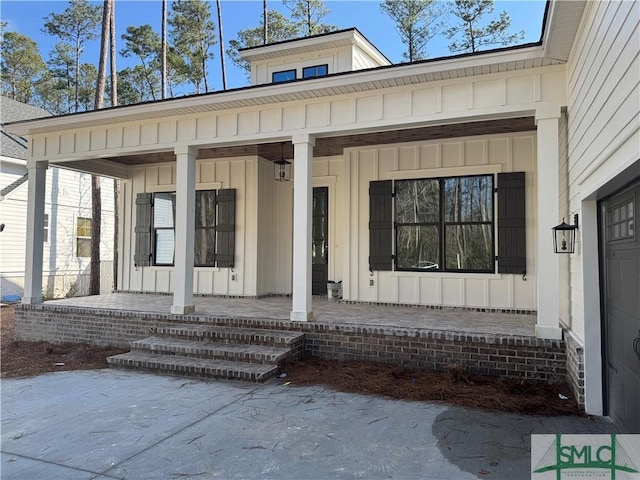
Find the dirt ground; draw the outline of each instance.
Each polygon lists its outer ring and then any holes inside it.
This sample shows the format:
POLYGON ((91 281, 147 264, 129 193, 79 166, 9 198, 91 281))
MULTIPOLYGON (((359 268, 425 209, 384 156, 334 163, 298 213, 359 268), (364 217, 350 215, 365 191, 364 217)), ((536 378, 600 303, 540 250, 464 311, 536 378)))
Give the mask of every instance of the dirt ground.
POLYGON ((51 372, 74 370, 100 369, 109 367, 106 361, 107 357, 128 351, 127 349, 108 347, 99 347, 80 344, 74 344, 62 346, 53 345, 46 341, 30 342, 15 340, 14 317, 14 308, 10 306, 2 306, 0 313, 0 337, 0 376, 4 378, 33 376, 51 372))
MULTIPOLYGON (((286 375, 281 381, 292 385, 306 385, 321 384, 342 391, 365 394, 380 395, 398 399, 418 401, 430 401, 502 412, 545 415, 581 415, 578 407, 567 384, 549 385, 471 374, 455 365, 450 366, 445 372, 405 370, 396 366, 365 362, 341 362, 310 357, 287 363, 281 368, 286 375)), ((0 312, 1 318, 0 372, 2 378, 32 376, 55 371, 96 369, 107 368, 106 357, 127 351, 121 348, 101 347, 76 344, 61 346, 53 345, 47 342, 27 342, 15 340, 13 307, 4 306, 0 312)))

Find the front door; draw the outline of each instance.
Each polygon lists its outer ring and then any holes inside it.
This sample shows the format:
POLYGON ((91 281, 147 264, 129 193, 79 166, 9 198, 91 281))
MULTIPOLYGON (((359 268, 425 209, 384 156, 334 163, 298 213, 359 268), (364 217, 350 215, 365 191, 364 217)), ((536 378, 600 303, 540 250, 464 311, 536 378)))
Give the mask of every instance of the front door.
POLYGON ((606 378, 606 397, 609 414, 618 427, 624 432, 640 433, 640 232, 637 227, 638 211, 640 200, 640 183, 635 183, 631 188, 606 200, 602 203, 604 251, 604 303, 606 346, 605 374, 606 378))
POLYGON ((328 187, 315 187, 313 191, 312 224, 312 295, 327 295, 328 270, 328 205, 329 201, 328 196, 328 187))

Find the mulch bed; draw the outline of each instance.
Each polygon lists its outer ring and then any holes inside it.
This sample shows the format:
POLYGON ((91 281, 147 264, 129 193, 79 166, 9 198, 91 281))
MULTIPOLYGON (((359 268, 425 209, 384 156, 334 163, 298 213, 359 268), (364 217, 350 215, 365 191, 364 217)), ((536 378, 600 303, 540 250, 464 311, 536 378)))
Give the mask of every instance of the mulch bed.
MULTIPOLYGON (((347 361, 331 361, 312 356, 295 361, 286 363, 281 370, 287 374, 281 381, 292 386, 301 385, 324 385, 340 391, 363 394, 380 395, 402 400, 440 402, 445 404, 469 407, 501 412, 544 415, 582 415, 566 383, 551 385, 472 374, 453 364, 445 372, 405 370, 396 366, 369 362, 347 361)), ((36 342, 16 341, 14 331, 14 316, 13 307, 3 306, 0 312, 1 325, 0 368, 2 378, 33 376, 51 372, 108 368, 106 357, 129 351, 127 349, 76 344, 60 346, 43 341, 36 342)))
POLYGON ((52 372, 76 370, 101 369, 109 367, 105 359, 110 356, 126 352, 129 349, 93 346, 83 344, 53 345, 45 341, 31 342, 15 340, 14 317, 14 310, 12 306, 3 306, 0 312, 1 325, 0 330, 1 337, 0 344, 0 374, 1 378, 26 377, 52 372))
POLYGON ((411 371, 391 365, 357 361, 332 361, 314 357, 308 357, 301 360, 287 363, 282 370, 287 374, 283 380, 293 386, 321 384, 340 391, 364 394, 379 395, 405 400, 439 402, 447 404, 501 412, 543 415, 582 415, 576 401, 571 394, 567 384, 548 385, 525 380, 521 381, 509 379, 471 374, 455 365, 443 372, 431 371, 411 371))

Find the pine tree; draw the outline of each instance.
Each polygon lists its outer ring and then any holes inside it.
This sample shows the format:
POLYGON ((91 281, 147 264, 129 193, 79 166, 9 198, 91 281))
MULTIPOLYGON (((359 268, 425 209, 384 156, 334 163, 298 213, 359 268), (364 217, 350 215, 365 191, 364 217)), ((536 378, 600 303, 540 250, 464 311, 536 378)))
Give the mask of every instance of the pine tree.
POLYGON ((452 7, 451 13, 460 20, 459 24, 446 30, 445 34, 451 41, 449 48, 452 52, 477 52, 485 47, 496 46, 505 46, 514 44, 524 39, 524 30, 510 35, 507 30, 510 26, 511 20, 506 11, 501 12, 498 20, 492 20, 483 27, 481 22, 484 17, 493 13, 494 9, 494 0, 455 0, 452 7))
POLYGON ((25 35, 15 32, 7 32, 2 35, 0 42, 0 67, 1 89, 2 94, 19 102, 30 103, 35 95, 35 87, 38 82, 46 73, 46 66, 39 53, 37 44, 30 38, 25 35))
POLYGON ((385 0, 380 6, 382 12, 386 14, 394 21, 396 30, 400 37, 402 43, 406 45, 407 49, 403 54, 403 60, 411 62, 427 58, 426 45, 434 36, 442 31, 444 27, 442 20, 445 13, 444 7, 435 0, 385 0))
POLYGON ((74 82, 74 96, 73 111, 80 111, 80 102, 79 95, 81 68, 81 54, 86 42, 97 37, 97 29, 100 24, 102 13, 102 6, 91 6, 87 0, 71 0, 69 7, 60 14, 52 13, 47 17, 45 17, 44 32, 50 35, 59 37, 62 41, 66 42, 73 48, 75 65, 74 82))
POLYGON ((211 18, 210 2, 202 0, 177 0, 172 3, 172 11, 169 17, 168 22, 171 28, 169 35, 177 55, 174 59, 176 68, 195 88, 196 93, 209 92, 207 69, 207 61, 213 58, 213 53, 209 50, 216 44, 215 26, 211 18))
MULTIPOLYGON (((290 10, 292 19, 298 27, 298 32, 300 37, 310 36, 337 30, 337 26, 322 23, 323 18, 330 12, 322 0, 283 0, 284 5, 290 10)), ((274 39, 270 38, 271 42, 274 39)))

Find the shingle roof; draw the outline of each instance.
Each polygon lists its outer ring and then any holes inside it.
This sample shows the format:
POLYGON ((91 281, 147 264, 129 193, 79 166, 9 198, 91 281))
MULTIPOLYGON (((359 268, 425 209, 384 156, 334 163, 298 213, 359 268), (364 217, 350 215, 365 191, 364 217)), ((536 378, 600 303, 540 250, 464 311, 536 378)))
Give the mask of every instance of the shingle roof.
POLYGON ((18 102, 7 97, 0 96, 0 155, 13 158, 22 159, 26 159, 26 153, 27 143, 24 138, 6 132, 4 126, 7 123, 17 121, 39 118, 51 116, 49 112, 41 108, 18 102))

